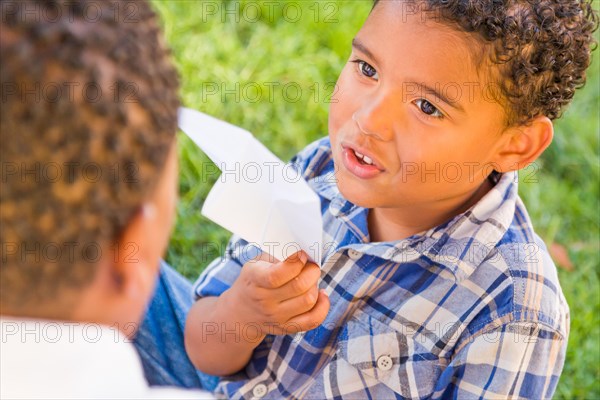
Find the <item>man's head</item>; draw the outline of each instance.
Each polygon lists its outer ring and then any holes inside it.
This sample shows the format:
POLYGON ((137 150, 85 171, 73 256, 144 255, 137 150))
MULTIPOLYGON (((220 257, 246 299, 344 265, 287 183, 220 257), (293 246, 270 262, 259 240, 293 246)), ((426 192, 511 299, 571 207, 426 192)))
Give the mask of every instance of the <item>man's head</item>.
POLYGON ((493 170, 504 172, 523 168, 532 163, 551 142, 553 134, 552 122, 571 99, 575 90, 585 82, 585 70, 589 66, 593 32, 597 25, 597 17, 589 3, 576 0, 508 1, 429 0, 421 1, 382 0, 376 3, 369 17, 354 39, 352 56, 340 76, 330 113, 329 128, 340 191, 350 200, 362 206, 373 208, 411 208, 415 216, 424 210, 451 208, 466 202, 482 185, 493 170))
POLYGON ((2 314, 50 318, 91 320, 98 322, 137 322, 151 293, 160 257, 166 246, 174 214, 177 169, 175 147, 178 100, 178 78, 160 34, 157 18, 146 2, 76 2, 16 1, 2 3, 1 68, 2 95, 0 152, 2 165, 1 220, 2 251, 0 310, 2 314))

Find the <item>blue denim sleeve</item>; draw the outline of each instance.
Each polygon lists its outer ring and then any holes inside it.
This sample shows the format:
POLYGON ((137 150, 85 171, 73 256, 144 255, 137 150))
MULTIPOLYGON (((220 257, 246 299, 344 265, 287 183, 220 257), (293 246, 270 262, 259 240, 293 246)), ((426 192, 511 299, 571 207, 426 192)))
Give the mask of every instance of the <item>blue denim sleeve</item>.
POLYGON ((257 246, 249 243, 233 234, 222 257, 216 259, 207 267, 194 284, 194 294, 197 299, 201 297, 218 296, 231 287, 239 275, 244 264, 259 255, 261 251, 257 246))

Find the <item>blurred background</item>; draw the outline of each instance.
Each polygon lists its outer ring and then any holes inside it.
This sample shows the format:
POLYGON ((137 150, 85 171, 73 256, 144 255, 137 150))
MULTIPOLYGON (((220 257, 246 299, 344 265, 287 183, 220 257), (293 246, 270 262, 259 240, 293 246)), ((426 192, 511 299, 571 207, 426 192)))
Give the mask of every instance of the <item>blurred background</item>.
MULTIPOLYGON (((183 102, 185 106, 197 109, 247 129, 285 162, 307 144, 327 134, 327 116, 330 97, 339 73, 350 54, 351 40, 366 18, 371 6, 371 0, 339 1, 167 1, 154 1, 181 76, 183 102)), ((599 111, 600 81, 598 51, 596 51, 586 87, 576 94, 574 101, 556 125, 554 142, 534 167, 520 173, 520 193, 533 220, 535 229, 548 246, 558 267, 561 284, 571 310, 571 330, 566 364, 555 398, 600 398, 600 206, 599 111)), ((215 258, 223 252, 229 233, 202 217, 200 211, 203 201, 220 172, 185 135, 179 133, 180 195, 177 224, 168 250, 167 261, 192 280, 215 258)))

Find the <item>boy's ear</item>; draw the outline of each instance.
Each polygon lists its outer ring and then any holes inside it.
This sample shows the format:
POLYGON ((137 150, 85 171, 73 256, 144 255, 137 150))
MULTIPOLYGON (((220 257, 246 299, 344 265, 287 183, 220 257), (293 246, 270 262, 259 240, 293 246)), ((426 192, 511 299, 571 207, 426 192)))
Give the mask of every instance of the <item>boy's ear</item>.
POLYGON ((509 128, 502 134, 509 135, 508 139, 503 147, 499 150, 497 163, 502 170, 498 172, 506 172, 521 169, 526 167, 535 161, 551 143, 553 138, 553 123, 547 116, 539 116, 529 121, 525 124, 509 128))

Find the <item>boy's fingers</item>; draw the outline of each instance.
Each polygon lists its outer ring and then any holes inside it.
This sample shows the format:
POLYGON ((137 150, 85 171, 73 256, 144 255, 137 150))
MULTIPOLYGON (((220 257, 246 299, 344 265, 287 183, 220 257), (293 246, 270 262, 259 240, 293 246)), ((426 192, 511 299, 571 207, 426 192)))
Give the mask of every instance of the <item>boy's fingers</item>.
MULTIPOLYGON (((300 315, 309 311, 315 306, 318 299, 319 294, 319 290, 316 285, 311 288, 300 295, 289 299, 279 303, 278 308, 279 315, 288 316, 295 316, 300 315)), ((288 319, 286 318, 284 321, 288 319)))
POLYGON ((289 263, 293 263, 300 262, 303 266, 308 261, 308 257, 304 251, 300 250, 300 251, 294 253, 287 257, 284 262, 289 263))
POLYGON ((269 264, 267 268, 264 268, 265 261, 257 261, 255 264, 258 281, 257 283, 262 287, 270 289, 278 288, 284 285, 300 274, 308 259, 307 255, 302 251, 300 251, 287 258, 285 261, 274 264, 269 264))
POLYGON ((280 301, 284 301, 299 296, 316 287, 321 274, 321 270, 315 263, 307 262, 300 273, 282 286, 274 290, 273 296, 280 301))
POLYGON ((329 297, 325 294, 324 290, 320 290, 319 292, 317 301, 314 307, 309 311, 303 314, 296 316, 285 323, 284 328, 290 331, 290 333, 312 330, 319 326, 325 319, 330 307, 329 297))
POLYGON ((270 263, 276 263, 280 262, 280 261, 270 254, 265 252, 261 252, 259 255, 249 261, 249 262, 253 262, 264 261, 270 263))

